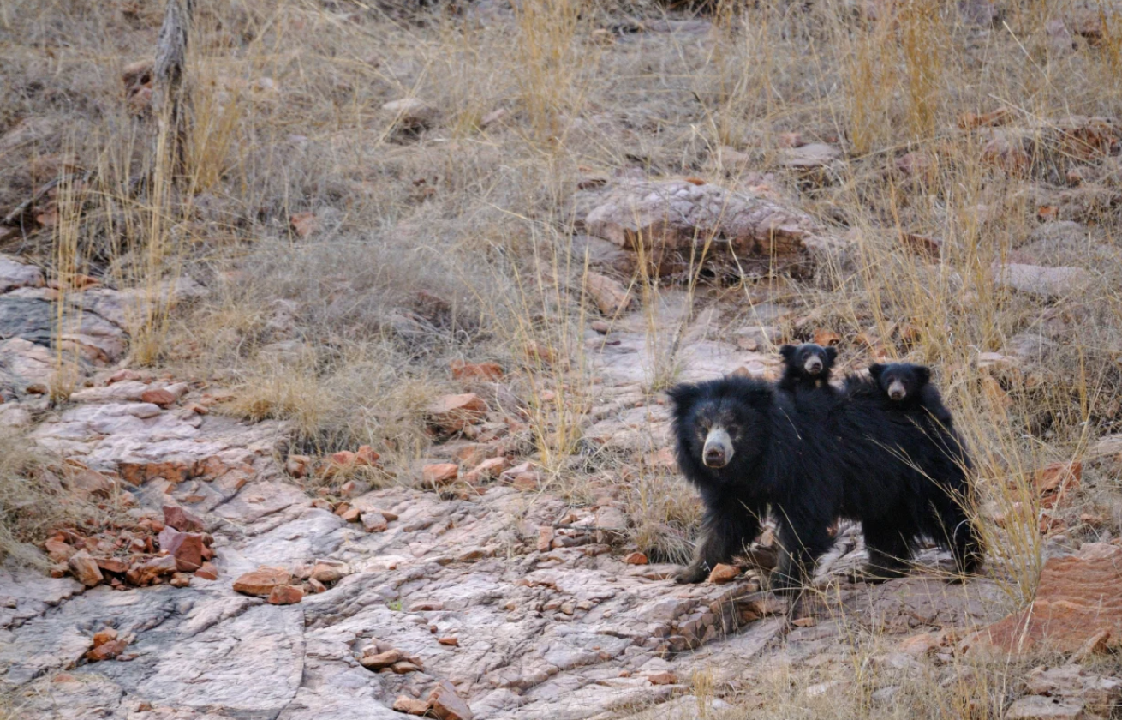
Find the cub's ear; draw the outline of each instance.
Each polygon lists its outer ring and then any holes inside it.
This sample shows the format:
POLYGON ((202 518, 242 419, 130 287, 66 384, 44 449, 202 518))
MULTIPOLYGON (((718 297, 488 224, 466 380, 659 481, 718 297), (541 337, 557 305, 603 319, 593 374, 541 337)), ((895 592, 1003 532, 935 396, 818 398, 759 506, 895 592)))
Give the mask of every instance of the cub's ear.
POLYGON ((930 380, 930 369, 925 366, 915 366, 915 372, 919 386, 926 385, 930 380))
POLYGON ((782 345, 779 349, 781 356, 785 359, 789 360, 796 353, 797 347, 793 345, 785 344, 787 345, 782 345))
POLYGON ((831 361, 835 360, 838 355, 838 349, 834 346, 830 345, 825 347, 825 353, 827 358, 831 361))
POLYGON ((886 367, 884 364, 876 363, 869 366, 868 370, 873 379, 879 380, 881 375, 885 371, 886 367))
POLYGON ((701 395, 701 389, 697 384, 682 383, 671 388, 666 391, 674 406, 674 412, 677 414, 685 414, 695 404, 701 395))

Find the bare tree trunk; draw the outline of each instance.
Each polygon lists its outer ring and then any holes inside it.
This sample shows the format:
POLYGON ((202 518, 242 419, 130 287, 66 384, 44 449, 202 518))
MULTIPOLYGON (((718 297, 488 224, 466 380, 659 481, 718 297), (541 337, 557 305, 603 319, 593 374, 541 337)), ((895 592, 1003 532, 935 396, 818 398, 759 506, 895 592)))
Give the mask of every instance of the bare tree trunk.
MULTIPOLYGON (((155 100, 154 107, 159 126, 156 147, 157 152, 167 152, 170 163, 171 178, 173 183, 185 174, 188 133, 190 118, 189 96, 185 87, 187 49, 196 0, 167 0, 164 20, 159 34, 154 72, 155 100)), ((158 163, 158 155, 153 156, 158 163)))

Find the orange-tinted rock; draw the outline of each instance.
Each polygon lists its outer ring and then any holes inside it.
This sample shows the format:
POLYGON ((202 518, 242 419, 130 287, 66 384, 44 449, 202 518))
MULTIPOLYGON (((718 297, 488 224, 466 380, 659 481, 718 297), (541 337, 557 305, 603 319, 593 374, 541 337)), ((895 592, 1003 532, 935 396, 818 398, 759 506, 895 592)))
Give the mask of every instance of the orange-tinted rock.
POLYGON ((497 478, 506 468, 507 464, 506 457, 498 457, 487 459, 478 464, 475 468, 466 474, 464 480, 470 483, 477 483, 497 478))
POLYGON ((442 720, 473 720, 474 715, 467 703, 458 695, 453 685, 447 679, 439 682, 430 694, 428 699, 431 705, 433 715, 442 720))
POLYGON ((199 569, 195 571, 195 575, 197 578, 209 580, 216 580, 218 576, 218 572, 215 566, 209 562, 204 562, 199 569))
POLYGON ((175 403, 178 397, 168 390, 163 388, 151 388, 141 393, 140 398, 142 402, 150 403, 165 408, 175 403))
POLYGON ((68 567, 70 571, 77 580, 84 585, 90 587, 96 585, 103 580, 103 576, 95 560, 91 557, 87 551, 81 550, 70 557, 68 561, 68 567))
POLYGON ((305 590, 306 594, 318 594, 326 591, 326 586, 320 581, 314 578, 309 578, 305 583, 305 590))
POLYGON ((541 552, 546 552, 551 548, 555 533, 554 529, 550 526, 540 526, 538 530, 539 536, 537 543, 537 549, 541 552))
POLYGON ((303 455, 290 455, 287 460, 286 464, 286 468, 289 474, 296 478, 302 478, 311 475, 312 461, 310 457, 303 455))
POLYGON ((639 552, 632 552, 624 557, 623 561, 628 564, 639 565, 646 565, 649 563, 649 559, 646 554, 639 552))
POLYGON ((171 586, 179 588, 190 586, 191 575, 183 572, 174 573, 169 583, 171 586))
POLYGON ((391 669, 395 674, 402 675, 421 670, 421 666, 408 661, 402 661, 392 664, 391 669))
POLYGON ((291 584, 292 578, 291 573, 282 568, 263 566, 254 571, 242 575, 233 584, 233 590, 249 595, 260 596, 268 596, 272 591, 274 587, 291 584))
POLYGON ((1122 647, 1122 569, 1122 547, 1100 543, 1086 543, 1076 555, 1049 560, 1044 566, 1034 603, 1028 608, 1005 618, 987 628, 972 635, 962 642, 962 649, 982 656, 1027 653, 1042 651, 1070 653, 1080 650, 1097 636, 1103 648, 1116 651, 1122 647), (1101 638, 1104 631, 1109 632, 1104 643, 1101 638))
POLYGON ((101 473, 87 469, 79 469, 67 474, 67 483, 71 490, 83 496, 107 499, 114 488, 114 482, 101 473))
POLYGON ((1036 472, 1034 479, 1034 489, 1040 498, 1042 507, 1050 508, 1062 502, 1068 494, 1080 488, 1082 477, 1082 462, 1064 462, 1051 464, 1036 472))
POLYGON ((118 634, 115 628, 107 627, 93 635, 93 646, 97 647, 110 641, 117 639, 118 634))
POLYGON ((199 533, 178 531, 170 525, 167 525, 158 537, 161 549, 166 551, 176 559, 177 572, 193 572, 199 569, 203 562, 202 552, 204 548, 203 535, 199 533))
POLYGON ((347 569, 344 564, 337 562, 318 562, 311 568, 310 577, 322 583, 334 583, 341 579, 346 573, 347 569))
POLYGON ((656 685, 662 685, 675 684, 678 680, 676 675, 671 672, 660 672, 646 675, 647 680, 656 685))
POLYGON ((393 649, 363 655, 359 660, 360 664, 369 669, 376 670, 387 668, 402 660, 402 654, 399 650, 393 649))
POLYGON ((57 538, 50 538, 44 542, 44 549, 47 551, 52 562, 59 563, 65 563, 75 554, 76 549, 67 543, 57 538))
POLYGON ((445 646, 450 646, 454 647, 458 646, 458 638, 454 637, 443 637, 438 639, 438 644, 445 646))
POLYGON ((194 463, 190 463, 178 461, 168 461, 160 463, 118 463, 118 470, 123 480, 131 484, 138 486, 155 479, 163 479, 176 484, 183 482, 194 476, 194 463))
POLYGON ((450 463, 442 463, 422 466, 422 479, 425 484, 431 486, 443 486, 454 482, 458 477, 458 466, 450 463))
POLYGON ((713 568, 708 577, 708 582, 716 584, 721 584, 733 581, 740 575, 741 569, 731 565, 723 564, 718 564, 713 568))
POLYGON ((428 701, 409 697, 402 695, 396 698, 391 709, 398 712, 419 716, 423 716, 427 714, 431 706, 428 701))
POLYGON ((456 360, 451 363, 451 373, 453 378, 460 381, 467 380, 478 380, 495 381, 501 379, 504 375, 504 371, 497 363, 489 362, 471 364, 456 360))
POLYGON ((95 558, 99 568, 103 571, 118 574, 123 574, 127 572, 129 565, 124 559, 112 558, 95 558))
POLYGON ((176 559, 169 555, 150 559, 146 561, 134 563, 132 567, 126 572, 126 579, 131 585, 142 586, 150 584, 159 577, 173 574, 176 570, 176 559))
POLYGON ((301 586, 284 584, 286 585, 275 585, 270 592, 268 598, 268 603, 280 605, 300 603, 303 597, 303 590, 301 586))
POLYGON ((114 658, 126 649, 127 644, 124 640, 116 639, 97 646, 86 653, 86 659, 90 662, 97 662, 114 658))
POLYGON ((180 531, 187 532, 203 532, 205 528, 203 521, 199 518, 182 507, 174 506, 166 506, 163 508, 165 525, 170 526, 180 531))
POLYGON ((357 465, 364 466, 374 466, 380 461, 380 454, 372 449, 370 445, 362 445, 355 454, 355 460, 357 465))
POLYGON ((119 370, 110 376, 107 382, 107 386, 117 382, 128 381, 143 381, 144 377, 142 374, 136 371, 127 368, 119 370))
POLYGON ((432 403, 425 409, 431 423, 438 428, 448 433, 461 431, 468 425, 482 419, 487 407, 485 402, 475 392, 443 396, 432 403))

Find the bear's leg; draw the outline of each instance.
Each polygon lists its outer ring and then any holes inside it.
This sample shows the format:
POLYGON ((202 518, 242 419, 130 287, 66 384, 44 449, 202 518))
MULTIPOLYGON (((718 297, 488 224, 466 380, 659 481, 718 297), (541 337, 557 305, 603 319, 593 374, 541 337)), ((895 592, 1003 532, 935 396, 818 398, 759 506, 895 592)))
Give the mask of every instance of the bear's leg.
POLYGON ((854 578, 859 581, 870 582, 882 582, 889 579, 904 577, 908 571, 908 562, 911 556, 910 539, 901 528, 891 522, 866 520, 862 522, 865 541, 868 553, 868 562, 862 571, 854 578))
POLYGON ((829 521, 794 523, 782 517, 782 513, 776 513, 780 516, 778 538, 781 554, 778 566, 771 576, 771 588, 773 592, 778 592, 796 589, 810 582, 817 558, 826 552, 834 543, 828 532, 829 521))
POLYGON ((951 548, 961 580, 964 576, 976 574, 982 563, 982 552, 981 543, 974 525, 964 512, 960 510, 956 513, 947 513, 943 517, 951 542, 951 548))
POLYGON ((693 561, 676 575, 676 582, 680 584, 694 584, 705 580, 715 565, 728 561, 756 538, 759 534, 762 508, 750 508, 732 498, 727 502, 713 505, 707 512, 701 538, 698 544, 693 561))

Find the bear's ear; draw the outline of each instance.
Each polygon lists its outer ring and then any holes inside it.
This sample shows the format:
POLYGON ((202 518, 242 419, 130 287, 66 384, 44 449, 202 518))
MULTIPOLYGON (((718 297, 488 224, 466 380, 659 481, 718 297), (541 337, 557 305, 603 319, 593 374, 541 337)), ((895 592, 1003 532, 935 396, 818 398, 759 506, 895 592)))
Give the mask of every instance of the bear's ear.
POLYGON ((874 379, 878 380, 886 368, 885 364, 876 363, 869 366, 868 370, 870 374, 874 379))
POLYGON ((785 344, 780 347, 779 351, 782 357, 789 361, 796 351, 797 347, 793 345, 785 344))
POLYGON ((921 387, 927 384, 930 380, 930 369, 925 366, 916 366, 915 371, 919 387, 921 387))
POLYGON ((835 360, 838 355, 838 351, 835 346, 829 345, 831 346, 826 346, 825 351, 826 357, 831 361, 835 360))
POLYGON ((697 384, 682 383, 671 388, 666 391, 674 405, 674 412, 680 415, 685 414, 696 402, 699 398, 701 394, 701 389, 697 384))

